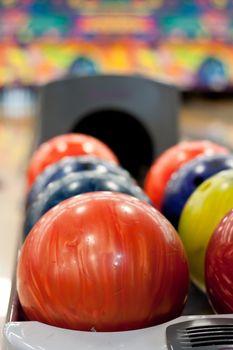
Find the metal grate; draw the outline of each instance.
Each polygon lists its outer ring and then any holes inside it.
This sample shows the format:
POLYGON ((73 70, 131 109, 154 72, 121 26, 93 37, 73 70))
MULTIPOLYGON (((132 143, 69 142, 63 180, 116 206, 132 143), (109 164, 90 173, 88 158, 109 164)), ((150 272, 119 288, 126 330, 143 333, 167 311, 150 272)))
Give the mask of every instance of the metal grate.
POLYGON ((169 350, 186 350, 191 349, 202 350, 233 350, 233 318, 217 318, 213 318, 201 319, 174 324, 167 327, 166 332, 167 344, 169 350))

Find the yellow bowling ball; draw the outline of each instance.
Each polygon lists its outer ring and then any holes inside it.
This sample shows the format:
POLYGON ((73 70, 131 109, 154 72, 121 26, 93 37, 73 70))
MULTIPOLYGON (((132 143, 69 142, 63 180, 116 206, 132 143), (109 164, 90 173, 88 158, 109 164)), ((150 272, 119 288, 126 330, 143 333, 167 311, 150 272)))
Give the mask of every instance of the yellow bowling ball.
POLYGON ((220 221, 231 208, 233 208, 233 170, 225 170, 203 182, 189 198, 184 208, 179 222, 178 231, 185 247, 188 257, 190 267, 190 271, 192 280, 201 290, 205 291, 204 274, 205 253, 210 238, 220 221))

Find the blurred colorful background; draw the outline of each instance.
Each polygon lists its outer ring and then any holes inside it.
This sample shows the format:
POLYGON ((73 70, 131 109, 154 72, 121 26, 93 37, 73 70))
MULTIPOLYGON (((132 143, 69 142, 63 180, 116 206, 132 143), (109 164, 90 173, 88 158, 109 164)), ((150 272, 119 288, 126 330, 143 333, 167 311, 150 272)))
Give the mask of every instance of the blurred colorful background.
POLYGON ((65 75, 77 73, 85 67, 87 74, 101 72, 105 73, 140 74, 176 84, 183 90, 204 89, 223 90, 233 88, 233 2, 229 0, 133 0, 129 1, 115 0, 70 0, 62 1, 0 0, 0 85, 16 84, 37 85, 65 75))

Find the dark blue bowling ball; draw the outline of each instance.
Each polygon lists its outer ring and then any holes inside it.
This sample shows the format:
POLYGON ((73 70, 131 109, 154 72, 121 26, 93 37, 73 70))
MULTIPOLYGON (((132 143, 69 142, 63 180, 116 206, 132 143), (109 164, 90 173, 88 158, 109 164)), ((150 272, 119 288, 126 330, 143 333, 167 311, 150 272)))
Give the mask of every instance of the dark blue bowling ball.
POLYGON ((65 176, 71 173, 75 173, 77 172, 95 170, 101 173, 106 173, 108 172, 120 175, 128 179, 134 180, 128 172, 119 166, 108 161, 103 160, 93 156, 80 156, 78 157, 66 157, 56 163, 49 166, 38 176, 31 189, 27 197, 26 206, 27 207, 33 203, 36 199, 39 193, 40 193, 46 188, 48 184, 65 176))
POLYGON ((172 224, 176 228, 178 227, 179 219, 186 202, 190 196, 203 181, 219 172, 224 170, 233 168, 233 155, 213 155, 211 156, 205 156, 196 158, 185 165, 172 176, 170 180, 166 189, 164 199, 162 205, 161 211, 172 224))
POLYGON ((116 174, 108 173, 100 173, 94 170, 95 171, 85 171, 78 173, 73 173, 49 184, 40 194, 35 202, 28 208, 24 228, 24 235, 26 236, 34 225, 39 219, 44 214, 50 209, 62 201, 76 195, 88 192, 103 191, 119 192, 131 195, 143 201, 151 203, 149 199, 139 186, 128 179, 116 174))

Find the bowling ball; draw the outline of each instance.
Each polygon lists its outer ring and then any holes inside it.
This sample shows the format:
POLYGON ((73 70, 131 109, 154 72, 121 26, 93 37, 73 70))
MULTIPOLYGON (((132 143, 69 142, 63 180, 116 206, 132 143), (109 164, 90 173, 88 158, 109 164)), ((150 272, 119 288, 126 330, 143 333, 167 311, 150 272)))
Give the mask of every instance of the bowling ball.
POLYGON ((125 178, 134 182, 134 180, 128 172, 121 167, 109 161, 104 160, 93 156, 81 156, 77 157, 66 157, 55 163, 47 167, 36 179, 27 197, 27 201, 26 205, 27 207, 35 201, 38 195, 46 188, 48 184, 65 176, 71 173, 84 171, 95 170, 101 173, 105 173, 108 172, 112 173, 117 174, 125 178))
POLYGON ((186 202, 190 196, 203 181, 221 171, 233 168, 233 155, 225 155, 217 154, 215 155, 198 157, 191 161, 186 164, 173 174, 166 188, 161 211, 172 224, 177 229, 180 216, 186 202))
POLYGON ((231 210, 222 220, 216 229, 209 242, 207 249, 205 263, 205 275, 207 292, 211 303, 216 312, 221 313, 233 313, 233 248, 233 210, 231 210))
POLYGON ((233 208, 233 170, 225 170, 204 181, 189 198, 182 212, 179 223, 178 231, 185 247, 188 256, 192 281, 205 292, 204 273, 204 262, 206 250, 209 240, 215 229, 221 220, 230 209, 233 208))
POLYGON ((78 56, 71 65, 68 71, 71 75, 80 76, 93 75, 97 74, 98 70, 96 63, 88 57, 84 56, 78 56))
POLYGON ((201 155, 226 154, 230 152, 227 149, 221 146, 205 140, 200 141, 188 141, 182 142, 170 148, 166 151, 157 159, 155 161, 150 168, 147 174, 145 181, 145 190, 148 195, 156 206, 160 210, 163 199, 166 187, 169 180, 173 173, 176 171, 189 161, 201 155))
POLYGON ((225 65, 224 62, 214 57, 207 57, 201 65, 198 71, 197 76, 198 81, 197 82, 199 85, 217 90, 225 88, 228 84, 229 80, 229 74, 225 65))
POLYGON ((34 182, 37 176, 49 165, 55 163, 66 156, 74 156, 89 155, 93 155, 99 158, 111 161, 115 163, 119 163, 117 159, 113 152, 109 148, 109 147, 99 140, 91 136, 82 134, 74 134, 70 134, 60 135, 51 139, 40 146, 35 152, 30 162, 27 171, 27 176, 28 188, 30 188, 34 182))
POLYGON ((56 181, 49 184, 40 194, 35 202, 28 208, 24 228, 25 237, 27 235, 33 226, 39 219, 39 218, 51 208, 62 201, 76 195, 88 192, 105 191, 120 192, 134 196, 149 203, 150 203, 150 200, 139 186, 123 177, 116 174, 106 173, 100 173, 94 170, 95 171, 84 171, 80 173, 72 173, 56 181))
POLYGON ((70 329, 105 331, 122 331, 150 326, 170 320, 180 315, 187 297, 189 281, 187 258, 180 239, 172 225, 155 209, 146 203, 126 194, 103 192, 97 192, 76 196, 64 201, 45 214, 35 225, 24 243, 19 259, 17 271, 17 290, 22 307, 28 319, 70 329))

